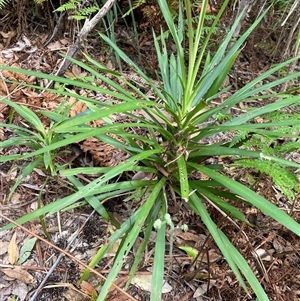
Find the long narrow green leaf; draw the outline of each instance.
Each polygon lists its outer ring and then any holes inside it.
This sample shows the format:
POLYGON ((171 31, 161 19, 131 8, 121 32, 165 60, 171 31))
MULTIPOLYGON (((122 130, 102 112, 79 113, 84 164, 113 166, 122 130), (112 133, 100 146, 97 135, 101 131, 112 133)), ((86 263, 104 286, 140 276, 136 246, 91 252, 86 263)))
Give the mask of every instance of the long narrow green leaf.
POLYGON ((216 224, 213 222, 201 200, 200 200, 196 194, 192 194, 188 203, 191 208, 200 216, 203 222, 204 223, 217 244, 233 272, 236 276, 241 285, 244 289, 247 292, 247 288, 234 260, 230 251, 230 243, 225 243, 222 237, 216 224))
POLYGON ((185 159, 183 154, 181 154, 177 160, 178 169, 179 173, 179 177, 181 193, 181 198, 186 202, 188 201, 189 195, 189 185, 187 171, 185 159))
POLYGON ((238 251, 232 244, 228 239, 224 233, 220 230, 212 220, 203 204, 196 194, 192 194, 189 204, 201 217, 204 223, 220 249, 237 278, 244 289, 247 293, 248 290, 240 273, 238 268, 242 271, 245 277, 248 281, 260 301, 269 301, 268 297, 260 284, 246 261, 238 251))
POLYGON ((191 185, 192 188, 197 190, 197 194, 198 193, 205 196, 214 203, 218 207, 229 216, 230 216, 239 220, 243 222, 247 222, 245 215, 234 206, 231 205, 219 197, 213 192, 206 189, 198 186, 199 185, 191 185))
POLYGON ((28 176, 33 170, 40 161, 41 163, 41 159, 39 158, 36 159, 28 164, 22 171, 20 176, 17 179, 13 186, 13 187, 10 188, 10 192, 8 196, 8 199, 9 201, 12 195, 15 191, 16 187, 17 188, 24 178, 28 176))
POLYGON ((76 201, 89 195, 98 188, 104 184, 109 180, 115 177, 128 170, 131 170, 134 165, 141 160, 150 156, 154 153, 161 151, 157 150, 150 150, 134 156, 130 158, 125 162, 118 165, 114 167, 103 175, 91 182, 79 191, 72 195, 65 198, 63 202, 49 212, 49 215, 62 209, 66 206, 76 201))
MULTIPOLYGON (((297 138, 297 135, 290 134, 286 134, 281 131, 273 129, 279 127, 282 129, 282 127, 293 126, 299 122, 296 118, 287 120, 269 123, 251 124, 239 125, 238 130, 247 132, 252 133, 256 133, 272 137, 279 137, 283 136, 291 138, 297 138), (270 129, 267 128, 272 128, 270 129)), ((236 126, 220 125, 214 125, 212 126, 208 126, 204 129, 198 129, 192 133, 195 137, 192 139, 199 142, 202 139, 212 136, 219 133, 225 133, 229 131, 233 131, 237 130, 236 126)))
MULTIPOLYGON (((26 132, 26 134, 30 134, 32 136, 36 135, 36 137, 39 135, 35 134, 32 130, 30 130, 26 128, 15 125, 14 124, 0 123, 0 126, 3 127, 9 128, 20 131, 20 132, 24 132, 24 136, 26 132)), ((12 137, 15 138, 17 137, 12 137)), ((2 143, 1 141, 0 143, 2 143)))
POLYGON ((239 268, 243 273, 245 277, 251 286, 251 287, 256 294, 257 300, 262 301, 269 301, 269 299, 266 293, 263 289, 261 285, 245 259, 241 254, 230 242, 227 236, 219 229, 219 233, 223 240, 229 247, 230 244, 230 251, 235 261, 239 268))
MULTIPOLYGON (((282 108, 292 105, 296 104, 300 104, 300 101, 299 96, 291 96, 286 98, 264 106, 260 108, 257 108, 253 110, 247 112, 247 113, 233 119, 233 120, 225 122, 223 125, 228 126, 245 124, 248 121, 253 119, 258 116, 263 116, 261 115, 280 110, 282 108)), ((300 72, 299 75, 300 77, 300 72)))
MULTIPOLYGON (((197 74, 201 64, 203 60, 203 55, 207 55, 205 59, 205 65, 203 69, 204 70, 208 70, 209 64, 211 61, 209 52, 207 48, 207 45, 211 42, 211 38, 212 34, 214 34, 215 30, 218 28, 221 16, 222 16, 230 0, 225 0, 222 5, 218 10, 218 12, 213 22, 209 28, 209 32, 207 33, 204 41, 200 48, 195 66, 194 67, 195 73, 197 74)), ((227 50, 225 48, 221 50, 225 51, 219 54, 222 58, 224 54, 224 52, 227 50)), ((221 51, 220 46, 216 52, 221 51)), ((202 6, 203 8, 203 3, 202 6)))
POLYGON ((142 206, 137 219, 132 228, 125 237, 122 245, 119 249, 114 261, 114 264, 103 286, 97 299, 97 301, 104 301, 107 294, 111 286, 111 283, 114 281, 123 265, 124 259, 126 257, 133 245, 144 224, 144 223, 160 193, 161 193, 162 188, 165 183, 167 179, 166 178, 162 178, 153 189, 151 193, 145 202, 142 206))
POLYGON ((6 97, 1 97, 0 101, 6 104, 15 109, 16 112, 21 116, 29 123, 38 131, 44 136, 46 136, 46 133, 43 125, 41 121, 38 117, 33 111, 29 109, 24 105, 20 105, 5 98, 6 97))
POLYGON ((243 185, 235 181, 212 170, 204 166, 192 163, 188 164, 206 175, 212 179, 216 180, 225 187, 229 189, 233 192, 244 198, 245 200, 253 205, 259 209, 264 213, 271 217, 289 229, 297 235, 300 236, 300 224, 298 223, 287 214, 279 208, 271 203, 261 196, 257 194, 250 189, 243 185))
MULTIPOLYGON (((101 174, 105 173, 111 169, 111 167, 77 167, 79 168, 68 169, 64 169, 60 171, 60 175, 64 177, 76 175, 81 174, 101 174)), ((151 173, 155 173, 156 171, 156 169, 148 167, 142 166, 134 166, 132 169, 132 171, 137 172, 142 171, 140 172, 151 173)))
POLYGON ((100 36, 108 45, 114 49, 117 53, 129 66, 133 67, 138 74, 148 83, 155 92, 155 93, 159 98, 164 99, 164 97, 162 93, 153 80, 152 80, 135 64, 119 47, 107 37, 105 35, 101 34, 100 35, 100 36))
POLYGON ((136 102, 132 103, 131 102, 118 104, 110 107, 104 108, 100 108, 95 112, 89 112, 89 114, 79 115, 78 117, 78 115, 71 119, 69 119, 55 127, 55 131, 59 132, 60 131, 71 128, 77 125, 82 125, 88 122, 95 120, 100 119, 104 117, 108 117, 113 114, 120 113, 122 113, 130 111, 134 111, 134 110, 143 108, 147 106, 152 106, 153 104, 152 102, 148 101, 144 101, 136 100, 136 102))
MULTIPOLYGON (((173 17, 168 4, 165 0, 158 0, 158 3, 161 9, 161 11, 163 15, 167 25, 169 29, 175 44, 176 44, 176 50, 177 50, 180 61, 179 63, 181 64, 182 76, 185 76, 186 72, 185 70, 184 59, 184 53, 183 48, 181 45, 183 37, 183 28, 182 13, 180 8, 179 13, 178 17, 182 19, 180 20, 179 18, 179 26, 176 28, 173 17)), ((185 78, 182 78, 183 82, 185 83, 185 78)))
POLYGON ((162 294, 162 290, 164 278, 164 266, 165 260, 164 256, 165 252, 165 248, 166 242, 165 243, 166 231, 166 223, 162 223, 162 226, 157 231, 155 246, 154 262, 153 266, 152 277, 151 285, 152 289, 150 299, 150 301, 156 301, 161 300, 162 294))
MULTIPOLYGON (((105 208, 97 198, 93 196, 86 196, 85 198, 91 207, 93 207, 99 215, 103 217, 104 220, 109 221, 110 219, 110 217, 108 213, 105 208)), ((82 189, 84 186, 78 179, 73 176, 68 176, 68 179, 76 188, 78 190, 82 189)))
POLYGON ((159 210, 161 206, 161 202, 158 201, 154 206, 155 207, 151 210, 151 214, 146 221, 147 226, 144 232, 143 239, 138 248, 135 255, 134 261, 130 270, 129 274, 129 278, 126 284, 125 289, 126 290, 130 284, 133 277, 138 268, 138 267, 142 261, 143 254, 149 241, 151 234, 153 231, 153 225, 158 216, 159 210))
POLYGON ((226 77, 231 69, 237 58, 240 52, 240 51, 235 52, 233 55, 225 66, 221 73, 219 75, 212 84, 207 92, 203 97, 206 100, 213 96, 217 94, 226 77))
MULTIPOLYGON (((92 260, 89 265, 91 267, 95 267, 98 263, 105 255, 109 249, 113 247, 115 243, 125 235, 132 227, 138 219, 139 218, 142 207, 140 207, 123 223, 119 229, 112 234, 109 238, 109 242, 99 249, 99 250, 92 260)), ((85 270, 80 280, 81 281, 87 278, 90 273, 90 271, 89 270, 85 270)))
POLYGON ((230 31, 227 36, 218 49, 218 50, 211 62, 209 66, 208 70, 205 70, 197 84, 194 90, 193 102, 192 104, 193 106, 197 105, 213 84, 219 75, 223 73, 224 69, 229 66, 228 65, 234 56, 238 51, 244 42, 250 34, 259 23, 265 14, 266 10, 247 30, 234 44, 228 52, 224 58, 223 53, 226 50, 228 45, 230 42, 231 38, 234 33, 235 29, 238 25, 242 15, 238 16, 233 25, 230 31))
MULTIPOLYGON (((91 196, 99 187, 103 185, 112 178, 119 176, 123 172, 127 170, 131 170, 134 165, 141 160, 150 156, 155 153, 159 153, 159 150, 149 150, 130 158, 125 162, 119 165, 114 167, 109 171, 103 175, 91 182, 79 191, 71 195, 61 199, 60 200, 50 204, 24 216, 20 218, 16 221, 18 224, 22 224, 33 219, 38 217, 43 214, 51 215, 59 211, 81 199, 87 196, 91 196)), ((2 229, 8 229, 13 227, 13 225, 9 224, 2 229)))
MULTIPOLYGON (((34 137, 32 136, 27 136, 23 135, 20 137, 12 137, 7 140, 4 141, 0 141, 0 148, 7 148, 11 146, 15 146, 28 145, 34 137)), ((19 154, 13 156, 19 156, 20 158, 23 156, 19 154)), ((11 160, 9 159, 10 160, 5 160, 7 161, 11 160)), ((0 126, 1 128, 1 123, 0 126)), ((7 157, 6 155, 5 157, 7 157)))
MULTIPOLYGON (((193 90, 195 86, 195 81, 199 70, 195 69, 196 65, 196 62, 198 54, 198 50, 201 37, 203 35, 204 25, 206 13, 206 8, 208 5, 208 0, 204 0, 201 4, 203 8, 200 12, 197 27, 195 31, 194 28, 193 19, 192 15, 191 2, 188 0, 184 1, 187 17, 186 16, 188 27, 188 35, 189 49, 188 70, 187 81, 186 86, 184 92, 184 98, 182 112, 183 116, 190 111, 190 108, 194 99, 190 96, 193 94, 193 90)), ((199 64, 197 67, 199 68, 199 64)))
MULTIPOLYGON (((77 143, 89 137, 95 136, 107 133, 108 132, 114 132, 114 130, 119 128, 123 128, 123 124, 116 124, 114 125, 105 126, 98 128, 89 128, 87 127, 85 131, 82 133, 74 135, 66 135, 65 138, 60 141, 54 143, 46 146, 33 152, 25 154, 19 155, 20 154, 15 155, 5 156, 0 157, 0 162, 4 162, 12 160, 20 159, 20 158, 24 159, 36 156, 44 153, 45 152, 55 150, 64 146, 69 145, 73 143, 77 143)), ((62 133, 63 132, 67 130, 65 128, 64 131, 62 129, 62 133)), ((157 152, 153 151, 153 154, 157 152)))
POLYGON ((109 86, 111 87, 123 95, 128 97, 128 101, 132 99, 134 102, 134 98, 130 93, 129 89, 122 88, 124 87, 118 83, 118 81, 122 81, 126 86, 126 87, 131 89, 135 91, 135 93, 139 95, 143 99, 148 99, 148 97, 138 88, 133 85, 120 74, 107 68, 91 58, 88 55, 84 54, 85 58, 92 64, 93 68, 92 68, 90 67, 86 64, 73 58, 66 56, 66 58, 75 64, 79 66, 93 75, 97 78, 99 78, 109 86), (113 75, 115 79, 115 80, 110 79, 107 75, 108 74, 113 75), (102 73, 100 73, 96 70, 94 68, 96 68, 102 73))
POLYGON ((221 156, 225 156, 229 155, 236 156, 258 158, 262 160, 267 160, 275 162, 283 166, 289 166, 293 167, 300 168, 300 164, 287 160, 278 158, 273 156, 266 155, 261 152, 257 151, 251 151, 242 149, 230 148, 217 145, 218 146, 205 146, 199 147, 199 151, 192 152, 190 155, 190 158, 195 158, 201 156, 214 156, 218 155, 221 156))
MULTIPOLYGON (((283 69, 290 64, 300 59, 300 55, 299 55, 275 66, 257 77, 236 92, 227 99, 224 103, 219 106, 227 109, 228 110, 241 101, 245 101, 249 97, 253 97, 253 95, 256 95, 261 92, 269 90, 274 87, 284 83, 300 77, 300 72, 296 72, 283 77, 278 79, 279 80, 272 81, 266 84, 258 85, 261 81, 262 82, 270 76, 278 71, 283 69)), ((270 97, 276 97, 276 98, 280 97, 280 94, 271 94, 270 92, 270 97)))
MULTIPOLYGON (((125 95, 108 89, 102 88, 96 85, 89 84, 78 80, 75 80, 57 76, 39 72, 12 67, 4 65, 0 65, 0 69, 23 74, 31 76, 34 76, 38 78, 44 78, 54 82, 61 83, 67 85, 76 86, 76 87, 98 92, 115 97, 117 99, 128 101, 134 101, 137 99, 133 96, 129 96, 131 95, 127 93, 125 95)), ((41 87, 34 85, 29 85, 22 82, 22 85, 42 90, 50 91, 57 94, 64 95, 71 95, 76 98, 81 97, 75 93, 66 93, 63 91, 57 91, 54 89, 49 89, 41 87)), ((97 101, 90 100, 86 97, 81 98, 91 102, 97 103, 97 101)))

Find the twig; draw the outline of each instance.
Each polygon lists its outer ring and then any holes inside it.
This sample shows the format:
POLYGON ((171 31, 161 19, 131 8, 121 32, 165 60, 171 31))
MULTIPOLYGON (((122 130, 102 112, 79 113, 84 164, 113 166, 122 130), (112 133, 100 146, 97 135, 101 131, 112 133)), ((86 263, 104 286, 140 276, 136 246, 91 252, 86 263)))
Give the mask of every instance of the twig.
MULTIPOLYGON (((43 288, 43 287, 47 280, 56 268, 60 261, 64 255, 63 253, 60 253, 56 260, 44 278, 39 285, 35 292, 29 300, 30 301, 34 301, 38 296, 38 295, 43 288)), ((95 211, 94 209, 93 211, 88 217, 85 221, 83 225, 74 233, 72 238, 66 248, 65 251, 68 251, 71 246, 76 238, 87 222, 91 217, 94 213, 95 211)))
MULTIPOLYGON (((90 20, 86 19, 83 27, 79 33, 76 40, 74 44, 69 47, 67 54, 67 56, 72 57, 74 57, 80 48, 82 43, 89 33, 99 22, 108 12, 113 5, 116 0, 108 0, 95 16, 90 20)), ((65 57, 57 73, 58 75, 62 75, 67 70, 71 63, 72 62, 65 57)))
POLYGON ((44 44, 44 48, 45 47, 50 43, 57 33, 60 26, 63 18, 66 13, 67 12, 62 12, 64 13, 61 13, 56 25, 56 26, 53 31, 50 37, 48 37, 48 38, 44 44))
MULTIPOLYGON (((4 219, 18 227, 22 230, 32 235, 38 239, 49 245, 60 252, 67 256, 82 266, 95 274, 104 280, 108 279, 105 277, 100 273, 99 272, 88 265, 82 262, 82 261, 75 257, 71 254, 64 250, 51 243, 44 238, 32 232, 23 226, 2 214, 0 210, 0 217, 4 218, 4 219)), ((112 283, 111 285, 115 288, 121 292, 132 301, 138 301, 118 286, 116 284, 112 283)))

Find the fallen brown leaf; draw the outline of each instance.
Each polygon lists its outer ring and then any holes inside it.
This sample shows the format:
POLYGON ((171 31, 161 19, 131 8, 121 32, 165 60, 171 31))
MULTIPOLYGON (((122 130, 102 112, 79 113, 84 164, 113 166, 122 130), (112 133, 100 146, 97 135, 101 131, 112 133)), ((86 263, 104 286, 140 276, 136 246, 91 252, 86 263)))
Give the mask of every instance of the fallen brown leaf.
POLYGON ((4 255, 3 254, 7 253, 8 248, 9 244, 9 242, 5 241, 1 241, 0 239, 0 255, 4 255))
POLYGON ((20 267, 16 267, 12 269, 2 269, 1 271, 6 275, 11 278, 17 279, 18 280, 24 283, 30 284, 34 283, 34 279, 32 275, 27 272, 27 271, 20 268, 20 267))
POLYGON ((95 296, 93 297, 97 296, 97 293, 95 289, 90 283, 86 281, 82 281, 82 282, 80 286, 81 288, 84 292, 85 293, 90 296, 95 296))
POLYGON ((10 264, 14 265, 17 261, 19 257, 19 252, 18 247, 16 243, 16 232, 15 232, 12 237, 10 241, 8 246, 8 250, 9 260, 10 264))

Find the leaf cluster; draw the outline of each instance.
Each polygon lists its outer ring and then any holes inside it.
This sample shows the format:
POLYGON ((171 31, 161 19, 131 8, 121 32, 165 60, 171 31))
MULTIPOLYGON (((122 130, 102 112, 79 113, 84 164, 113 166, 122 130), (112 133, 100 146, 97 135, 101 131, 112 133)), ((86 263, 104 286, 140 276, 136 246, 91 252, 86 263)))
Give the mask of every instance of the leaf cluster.
POLYGON ((239 166, 245 168, 253 168, 261 173, 265 176, 270 176, 276 185, 280 190, 291 202, 295 200, 295 194, 300 194, 299 180, 296 176, 294 172, 282 166, 267 159, 249 159, 239 160, 234 163, 233 166, 239 166))
POLYGON ((61 12, 66 11, 72 11, 73 13, 72 17, 76 20, 81 20, 85 19, 92 14, 99 10, 99 6, 95 0, 94 5, 88 6, 84 6, 85 2, 86 1, 80 0, 69 0, 56 9, 55 11, 61 12))
MULTIPOLYGON (((300 114, 296 113, 290 113, 281 111, 279 112, 274 112, 261 117, 270 122, 275 122, 292 119, 296 121, 293 124, 287 127, 277 127, 271 128, 270 132, 263 135, 254 134, 245 142, 244 147, 251 149, 256 149, 260 150, 262 154, 261 158, 237 159, 233 165, 234 166, 238 166, 246 168, 252 168, 261 173, 270 176, 276 185, 287 198, 291 201, 295 201, 295 195, 300 192, 299 180, 295 173, 296 169, 290 169, 281 164, 268 159, 269 156, 279 156, 290 157, 292 154, 300 149, 300 114), (282 137, 276 137, 272 136, 272 130, 282 133, 282 137), (282 138, 290 135, 291 138, 282 138)), ((234 139, 234 144, 246 138, 249 134, 248 132, 237 131, 236 137, 234 139)))

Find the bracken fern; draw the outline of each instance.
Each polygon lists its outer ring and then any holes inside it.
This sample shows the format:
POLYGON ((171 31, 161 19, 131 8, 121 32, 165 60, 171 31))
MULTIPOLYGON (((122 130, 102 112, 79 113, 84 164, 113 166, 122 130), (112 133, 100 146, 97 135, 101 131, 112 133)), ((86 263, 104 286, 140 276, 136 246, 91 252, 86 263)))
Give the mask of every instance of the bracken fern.
POLYGON ((268 175, 271 177, 274 183, 281 192, 287 197, 289 201, 294 201, 296 193, 300 193, 299 181, 295 174, 291 171, 286 168, 281 166, 277 163, 268 160, 260 159, 243 159, 234 163, 234 166, 240 166, 246 168, 253 168, 263 174, 268 175))
MULTIPOLYGON (((295 174, 294 170, 289 169, 271 160, 268 160, 268 156, 275 156, 279 154, 285 154, 286 158, 289 158, 292 153, 300 149, 300 122, 290 127, 279 127, 273 130, 282 131, 283 135, 295 135, 295 137, 289 140, 273 138, 270 131, 270 136, 263 136, 255 134, 245 143, 246 148, 262 150, 262 159, 246 159, 238 160, 232 165, 247 168, 253 168, 263 174, 270 176, 274 183, 281 191, 285 195, 289 201, 293 201, 295 198, 295 194, 300 193, 299 180, 295 174)), ((300 114, 294 113, 285 113, 281 111, 279 112, 275 112, 266 116, 264 118, 270 122, 286 120, 292 118, 300 121, 300 114)), ((250 134, 244 131, 239 131, 231 143, 234 145, 246 138, 250 134)))
POLYGON ((86 18, 90 15, 99 10, 99 7, 98 7, 95 2, 94 5, 82 7, 86 4, 81 0, 69 0, 69 1, 65 3, 55 10, 60 12, 64 11, 71 10, 75 11, 74 12, 72 16, 72 17, 77 20, 81 20, 86 18))

